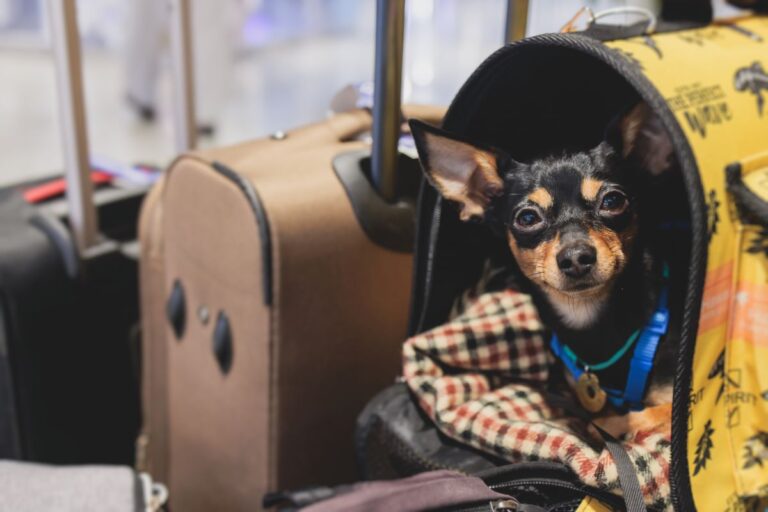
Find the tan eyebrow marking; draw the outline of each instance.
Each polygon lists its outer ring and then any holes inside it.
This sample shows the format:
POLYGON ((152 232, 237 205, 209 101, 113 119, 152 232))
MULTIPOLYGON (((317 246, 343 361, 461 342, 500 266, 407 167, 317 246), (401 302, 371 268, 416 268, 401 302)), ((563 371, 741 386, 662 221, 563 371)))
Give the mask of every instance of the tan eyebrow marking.
POLYGON ((542 208, 546 209, 552 206, 553 202, 552 196, 544 187, 539 187, 526 197, 531 201, 535 203, 542 208))
POLYGON ((591 178, 586 178, 582 180, 581 187, 581 193, 584 198, 588 201, 594 201, 596 198, 598 193, 604 182, 600 180, 598 180, 591 178))

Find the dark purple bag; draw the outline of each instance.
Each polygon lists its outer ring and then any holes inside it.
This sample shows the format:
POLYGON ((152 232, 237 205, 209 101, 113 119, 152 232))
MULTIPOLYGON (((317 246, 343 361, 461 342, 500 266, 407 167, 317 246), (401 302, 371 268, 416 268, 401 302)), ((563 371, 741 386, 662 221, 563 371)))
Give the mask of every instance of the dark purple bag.
POLYGON ((568 468, 547 463, 518 463, 483 471, 474 477, 455 471, 441 470, 424 472, 407 478, 365 482, 335 487, 318 487, 268 494, 263 501, 266 508, 276 507, 283 512, 299 510, 303 512, 401 511, 410 512, 435 510, 461 512, 512 512, 575 512, 587 500, 597 499, 610 510, 625 511, 623 500, 620 496, 585 487, 568 468))
POLYGON ((440 470, 420 474, 404 479, 384 481, 363 482, 338 489, 335 496, 318 502, 301 510, 305 512, 348 512, 364 510, 371 512, 389 512, 395 510, 405 512, 412 512, 460 507, 466 505, 496 503, 502 506, 498 510, 503 510, 504 502, 509 501, 510 497, 491 490, 480 478, 468 476, 452 471, 440 470))
POLYGON ((532 462, 505 465, 481 471, 472 477, 460 472, 445 470, 429 471, 402 479, 373 481, 335 487, 317 487, 268 494, 264 499, 265 508, 276 507, 282 512, 299 510, 303 512, 408 511, 448 510, 456 512, 510 512, 576 512, 584 502, 600 501, 608 510, 626 511, 622 496, 585 486, 569 468, 561 465, 543 462, 532 462))

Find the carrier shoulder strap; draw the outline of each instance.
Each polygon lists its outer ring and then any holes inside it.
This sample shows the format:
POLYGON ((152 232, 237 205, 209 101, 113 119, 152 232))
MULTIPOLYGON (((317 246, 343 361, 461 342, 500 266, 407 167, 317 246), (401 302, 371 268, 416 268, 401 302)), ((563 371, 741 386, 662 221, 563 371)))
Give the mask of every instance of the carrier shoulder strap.
POLYGON ((647 508, 644 501, 642 492, 635 468, 625 448, 618 440, 598 426, 592 422, 592 424, 601 436, 616 465, 619 480, 627 510, 627 512, 647 512, 647 508))

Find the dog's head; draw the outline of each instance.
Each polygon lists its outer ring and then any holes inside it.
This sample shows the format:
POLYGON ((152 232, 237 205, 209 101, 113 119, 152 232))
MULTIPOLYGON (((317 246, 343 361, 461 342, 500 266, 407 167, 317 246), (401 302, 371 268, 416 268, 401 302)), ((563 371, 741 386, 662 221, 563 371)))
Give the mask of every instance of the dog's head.
POLYGON ((673 155, 672 146, 659 120, 645 104, 641 103, 609 127, 604 141, 589 151, 547 157, 527 163, 518 162, 502 150, 472 143, 420 122, 411 123, 422 166, 429 180, 444 198, 458 204, 461 220, 481 219, 503 229, 509 246, 523 274, 543 292, 565 323, 575 329, 590 325, 608 297, 614 283, 635 253, 639 225, 637 204, 638 178, 643 173, 660 174, 670 168, 673 155))

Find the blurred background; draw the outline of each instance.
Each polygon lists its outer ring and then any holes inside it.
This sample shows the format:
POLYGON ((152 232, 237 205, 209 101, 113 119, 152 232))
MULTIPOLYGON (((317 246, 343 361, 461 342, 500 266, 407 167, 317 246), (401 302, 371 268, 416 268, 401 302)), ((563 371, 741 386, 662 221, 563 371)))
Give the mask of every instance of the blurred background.
MULTIPOLYGON (((192 0, 197 111, 203 146, 235 143, 324 118, 333 95, 345 85, 373 79, 375 0, 192 0)), ((173 156, 167 5, 165 0, 78 0, 79 22, 84 52, 84 69, 91 154, 125 164, 143 163, 164 166, 173 156)), ((45 0, 0 0, 0 185, 56 174, 63 166, 52 55, 50 51, 45 0)), ((403 100, 409 102, 447 104, 473 69, 502 43, 506 0, 407 0, 403 100)), ((558 30, 584 4, 596 10, 614 6, 639 5, 658 12, 659 0, 533 0, 529 10, 528 35, 558 30)), ((716 17, 733 13, 722 1, 716 2, 716 17)))

